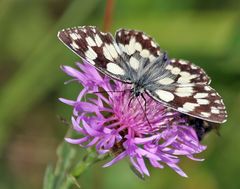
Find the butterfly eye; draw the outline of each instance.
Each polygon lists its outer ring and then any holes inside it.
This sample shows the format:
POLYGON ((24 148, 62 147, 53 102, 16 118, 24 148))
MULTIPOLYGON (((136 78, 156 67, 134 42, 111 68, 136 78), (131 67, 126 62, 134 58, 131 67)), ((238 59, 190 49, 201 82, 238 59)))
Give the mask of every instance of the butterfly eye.
POLYGON ((168 56, 166 52, 164 52, 163 56, 163 60, 164 62, 168 60, 168 56))

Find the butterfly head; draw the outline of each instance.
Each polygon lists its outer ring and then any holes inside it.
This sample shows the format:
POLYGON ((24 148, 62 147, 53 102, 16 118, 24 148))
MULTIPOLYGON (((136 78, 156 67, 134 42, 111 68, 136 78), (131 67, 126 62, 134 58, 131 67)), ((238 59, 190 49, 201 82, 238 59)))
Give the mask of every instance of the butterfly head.
POLYGON ((133 96, 137 97, 143 93, 144 91, 144 90, 143 86, 138 83, 134 83, 131 89, 131 92, 133 96))

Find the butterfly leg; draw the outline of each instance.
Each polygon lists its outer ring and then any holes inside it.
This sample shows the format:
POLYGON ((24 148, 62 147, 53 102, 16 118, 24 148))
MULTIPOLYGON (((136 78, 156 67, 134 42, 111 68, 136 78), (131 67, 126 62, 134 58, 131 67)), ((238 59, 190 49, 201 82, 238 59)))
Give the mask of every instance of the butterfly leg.
POLYGON ((142 105, 138 98, 137 97, 138 102, 140 105, 140 106, 144 113, 146 120, 147 121, 149 126, 150 126, 151 129, 152 127, 148 118, 147 119, 146 106, 146 100, 143 94, 141 92, 141 96, 144 100, 144 108, 142 105))
POLYGON ((128 108, 129 108, 131 103, 135 96, 133 95, 132 94, 128 103, 128 108))
POLYGON ((142 99, 143 97, 144 103, 144 111, 146 114, 146 110, 147 106, 146 107, 147 103, 146 99, 143 94, 142 92, 141 95, 142 99))

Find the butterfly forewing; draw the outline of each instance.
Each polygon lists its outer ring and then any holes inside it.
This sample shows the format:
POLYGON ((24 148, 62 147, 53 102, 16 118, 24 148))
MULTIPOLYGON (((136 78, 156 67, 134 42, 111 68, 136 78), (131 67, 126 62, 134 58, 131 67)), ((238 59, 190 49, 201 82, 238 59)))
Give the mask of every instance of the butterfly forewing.
POLYGON ((59 32, 58 35, 59 39, 69 48, 79 56, 95 67, 102 72, 116 79, 118 79, 124 82, 130 82, 126 75, 126 71, 124 68, 124 63, 121 56, 122 52, 116 43, 114 39, 110 33, 104 33, 99 31, 96 27, 88 26, 78 27, 65 29, 59 32))
POLYGON ((166 52, 161 51, 159 45, 154 41, 155 40, 143 32, 134 30, 120 29, 115 33, 116 42, 119 47, 122 51, 122 56, 125 63, 126 61, 126 69, 129 74, 129 77, 133 84, 138 84, 142 85, 144 84, 151 83, 151 79, 154 79, 160 75, 162 71, 161 66, 162 68, 167 58, 166 52), (157 68, 158 69, 153 72, 151 71, 157 68))
MULTIPOLYGON (((125 56, 129 59, 137 52, 139 52, 139 55, 143 58, 147 58, 150 60, 149 63, 153 61, 162 54, 162 53, 159 46, 151 37, 144 33, 140 31, 123 29, 119 29, 116 33, 115 35, 116 41, 120 48, 125 54, 125 56)), ((135 67, 138 65, 134 65, 131 67, 135 67)))

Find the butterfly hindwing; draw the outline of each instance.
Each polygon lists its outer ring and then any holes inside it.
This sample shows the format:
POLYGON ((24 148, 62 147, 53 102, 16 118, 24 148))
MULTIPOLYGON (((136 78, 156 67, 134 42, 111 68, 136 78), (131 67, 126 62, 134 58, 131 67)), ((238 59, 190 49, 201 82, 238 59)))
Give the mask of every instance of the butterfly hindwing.
POLYGON ((201 68, 186 60, 178 59, 171 59, 167 69, 171 71, 173 74, 178 75, 177 77, 177 81, 175 81, 179 84, 194 83, 210 84, 211 80, 209 77, 202 68, 201 68))
POLYGON ((222 99, 217 92, 208 85, 211 81, 207 74, 200 67, 196 66, 188 61, 182 60, 171 59, 169 63, 165 67, 160 69, 164 70, 160 77, 160 78, 155 79, 153 86, 149 87, 147 90, 148 94, 165 105, 185 114, 191 115, 191 116, 218 123, 225 122, 227 115, 222 99))
POLYGON ((181 85, 169 87, 166 89, 160 89, 153 91, 148 91, 149 95, 163 104, 171 108, 188 115, 209 121, 219 123, 226 122, 227 114, 222 100, 218 93, 213 89, 210 86, 197 84, 189 84, 187 85, 181 85))

